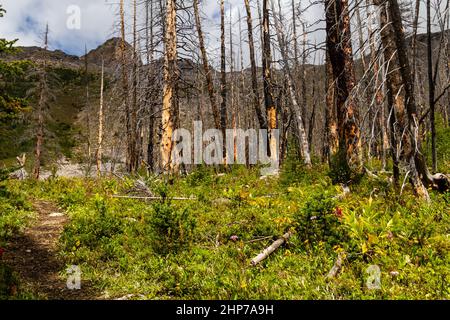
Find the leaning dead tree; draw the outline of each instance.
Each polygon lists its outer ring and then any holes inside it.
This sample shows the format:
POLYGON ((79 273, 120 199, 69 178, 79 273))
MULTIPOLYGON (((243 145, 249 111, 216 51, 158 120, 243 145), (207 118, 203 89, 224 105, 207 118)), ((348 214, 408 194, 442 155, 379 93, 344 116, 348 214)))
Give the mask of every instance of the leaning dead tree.
POLYGON ((283 70, 292 106, 292 110, 296 117, 296 122, 297 122, 300 145, 304 162, 307 167, 311 167, 312 163, 311 162, 310 149, 304 124, 305 122, 302 115, 302 111, 296 97, 296 91, 294 81, 289 63, 289 58, 287 54, 287 49, 285 37, 283 30, 283 26, 281 21, 281 7, 279 10, 278 14, 275 13, 273 1, 272 2, 272 8, 277 36, 282 59, 283 65, 283 70))
POLYGON ((397 55, 396 60, 399 70, 396 81, 401 83, 403 90, 404 96, 398 94, 396 103, 394 104, 396 115, 396 119, 403 130, 401 133, 402 151, 401 157, 408 171, 407 174, 415 192, 418 196, 429 201, 429 195, 426 187, 433 187, 440 190, 448 190, 450 186, 449 178, 442 174, 438 174, 432 175, 428 169, 425 158, 421 150, 421 141, 419 135, 419 123, 417 107, 414 92, 411 69, 407 52, 406 47, 404 31, 400 10, 397 0, 389 0, 385 2, 376 2, 381 8, 381 21, 384 17, 387 28, 384 35, 384 46, 390 45, 395 47, 397 55))

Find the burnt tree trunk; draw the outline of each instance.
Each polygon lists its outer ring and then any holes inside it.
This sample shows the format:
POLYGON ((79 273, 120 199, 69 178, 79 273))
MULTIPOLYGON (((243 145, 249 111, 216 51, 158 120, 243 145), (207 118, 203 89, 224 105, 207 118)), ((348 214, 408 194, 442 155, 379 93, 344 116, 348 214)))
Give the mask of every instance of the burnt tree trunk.
POLYGON ((204 41, 204 37, 202 29, 201 20, 199 9, 198 0, 193 0, 194 11, 196 27, 198 35, 200 49, 202 57, 203 67, 207 84, 208 93, 213 115, 216 128, 221 128, 221 120, 215 94, 214 85, 210 68, 207 54, 204 41))
POLYGON ((262 11, 263 18, 262 28, 263 32, 263 52, 262 57, 264 93, 264 99, 267 117, 268 131, 268 139, 270 155, 272 161, 277 163, 278 159, 277 141, 274 132, 278 126, 276 106, 274 102, 271 65, 272 61, 271 46, 269 11, 268 0, 263 0, 263 13, 262 11))
POLYGON ((249 49, 251 68, 252 91, 253 97, 253 106, 258 119, 259 125, 261 129, 267 128, 266 120, 264 114, 261 109, 260 104, 260 98, 258 86, 257 75, 257 69, 256 64, 254 43, 253 28, 252 18, 250 5, 248 0, 244 0, 245 4, 246 11, 247 17, 247 24, 249 44, 249 49))
POLYGON ((333 69, 329 57, 328 51, 327 49, 325 65, 326 63, 326 108, 325 112, 326 118, 325 129, 324 156, 331 165, 331 156, 337 154, 339 146, 339 140, 338 136, 337 125, 336 92, 336 86, 335 79, 333 73, 333 69))
POLYGON ((396 48, 401 81, 404 91, 404 103, 403 110, 396 110, 397 121, 405 126, 402 137, 402 152, 403 158, 407 165, 410 181, 417 196, 429 201, 428 186, 434 187, 440 190, 447 190, 449 187, 449 180, 445 175, 441 174, 431 175, 426 164, 425 158, 421 152, 421 145, 419 135, 419 123, 412 79, 412 75, 406 48, 404 31, 401 16, 400 9, 397 0, 388 0, 387 4, 388 21, 393 27, 387 35, 389 42, 394 44, 396 48))
POLYGON ((355 75, 353 65, 353 55, 350 28, 350 18, 347 0, 325 0, 326 12, 327 48, 333 72, 333 76, 336 82, 335 93, 337 113, 337 122, 339 142, 339 155, 353 173, 360 173, 362 168, 361 159, 361 153, 360 130, 358 125, 359 111, 357 104, 354 97, 352 97, 352 91, 355 86, 355 75))

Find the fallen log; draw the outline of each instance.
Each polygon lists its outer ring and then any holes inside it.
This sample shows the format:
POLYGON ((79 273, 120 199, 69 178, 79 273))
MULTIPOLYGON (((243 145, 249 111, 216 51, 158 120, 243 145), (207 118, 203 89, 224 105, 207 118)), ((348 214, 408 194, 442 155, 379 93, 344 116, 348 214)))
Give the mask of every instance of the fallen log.
POLYGON ((285 233, 280 239, 277 240, 268 247, 265 249, 257 256, 251 260, 251 266, 255 266, 265 259, 272 253, 288 240, 292 235, 294 233, 290 232, 285 233))
MULTIPOLYGON (((135 196, 126 196, 114 195, 111 197, 115 198, 124 199, 131 199, 146 200, 155 201, 159 200, 163 200, 166 198, 158 197, 153 197, 135 196)), ((170 198, 170 197, 166 199, 182 201, 183 200, 197 200, 197 198, 193 197, 188 198, 184 197, 176 197, 170 198)))

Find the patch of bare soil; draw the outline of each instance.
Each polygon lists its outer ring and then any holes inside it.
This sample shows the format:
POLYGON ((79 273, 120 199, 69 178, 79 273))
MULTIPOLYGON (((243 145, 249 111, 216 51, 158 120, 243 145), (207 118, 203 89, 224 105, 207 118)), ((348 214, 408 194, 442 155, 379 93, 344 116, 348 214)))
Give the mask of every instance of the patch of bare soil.
POLYGON ((17 272, 23 285, 40 298, 52 300, 84 300, 95 299, 97 296, 88 283, 81 281, 81 290, 71 290, 67 288, 67 279, 64 275, 65 265, 58 256, 58 240, 68 219, 66 215, 52 203, 44 201, 36 201, 33 205, 38 216, 35 222, 22 234, 11 240, 3 257, 4 262, 11 267, 17 272))

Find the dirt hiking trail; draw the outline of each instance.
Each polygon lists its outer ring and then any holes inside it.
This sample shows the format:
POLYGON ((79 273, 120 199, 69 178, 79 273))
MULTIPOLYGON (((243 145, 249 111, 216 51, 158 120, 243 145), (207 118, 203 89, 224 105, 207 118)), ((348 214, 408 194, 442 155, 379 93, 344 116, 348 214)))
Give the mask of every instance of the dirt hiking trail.
POLYGON ((88 283, 81 281, 81 290, 71 290, 67 288, 67 279, 64 272, 65 266, 63 262, 58 256, 58 240, 68 219, 64 213, 51 202, 38 200, 33 202, 33 206, 37 215, 36 219, 31 226, 27 228, 24 232, 9 242, 4 256, 4 260, 20 277, 21 286, 30 291, 40 299, 57 300, 82 300, 97 299, 95 294, 88 283))

